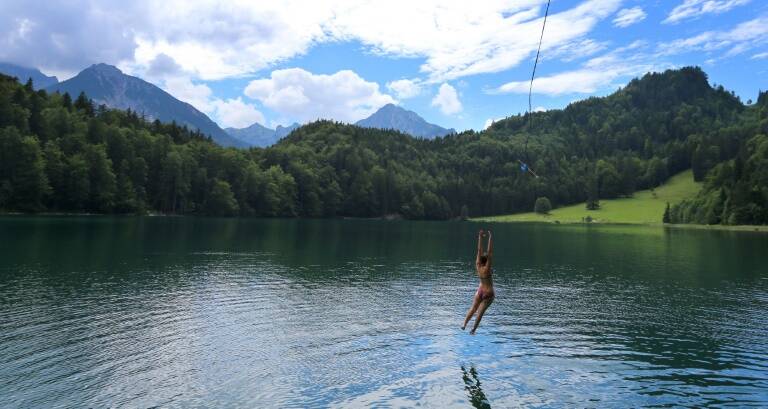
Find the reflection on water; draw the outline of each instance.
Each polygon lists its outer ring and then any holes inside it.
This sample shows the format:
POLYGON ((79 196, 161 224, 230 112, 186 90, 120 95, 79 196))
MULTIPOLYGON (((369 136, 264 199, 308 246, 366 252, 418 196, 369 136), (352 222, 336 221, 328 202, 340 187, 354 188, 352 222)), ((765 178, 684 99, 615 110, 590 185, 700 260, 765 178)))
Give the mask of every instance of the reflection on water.
POLYGON ((480 409, 491 409, 491 405, 482 389, 480 381, 477 374, 477 370, 472 365, 468 372, 464 366, 461 366, 462 374, 462 378, 465 384, 465 388, 468 394, 469 400, 473 407, 480 409))
POLYGON ((375 221, 229 220, 182 218, 24 218, 0 217, 0 396, 4 407, 413 407, 490 407, 511 407, 768 406, 768 268, 763 261, 768 236, 746 233, 587 226, 495 225, 495 300, 475 337, 458 330, 477 284, 472 268, 477 225, 471 223, 381 222, 375 221))

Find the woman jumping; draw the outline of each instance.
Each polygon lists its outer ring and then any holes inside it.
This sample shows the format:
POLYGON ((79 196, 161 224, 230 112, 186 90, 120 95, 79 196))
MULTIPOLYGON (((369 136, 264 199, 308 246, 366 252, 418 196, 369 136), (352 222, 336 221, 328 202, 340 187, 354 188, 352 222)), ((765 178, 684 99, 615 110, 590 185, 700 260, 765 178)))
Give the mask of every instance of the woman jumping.
POLYGON ((476 270, 480 281, 478 289, 473 299, 473 303, 468 312, 461 330, 464 330, 473 315, 477 312, 477 316, 473 328, 470 333, 474 335, 482 318, 484 313, 494 300, 494 293, 491 270, 492 258, 492 236, 491 231, 487 232, 488 239, 487 252, 483 253, 482 244, 483 230, 481 229, 478 234, 478 240, 476 262, 476 270))

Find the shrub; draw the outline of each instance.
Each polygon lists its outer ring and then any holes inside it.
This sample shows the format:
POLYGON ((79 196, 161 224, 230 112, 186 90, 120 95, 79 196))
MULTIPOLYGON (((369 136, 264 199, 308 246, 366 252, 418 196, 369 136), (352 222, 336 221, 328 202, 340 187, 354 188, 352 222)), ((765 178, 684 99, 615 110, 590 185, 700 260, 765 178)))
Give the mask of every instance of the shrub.
POLYGON ((548 214, 552 208, 550 200, 546 197, 540 197, 536 199, 534 207, 534 211, 539 214, 548 214))

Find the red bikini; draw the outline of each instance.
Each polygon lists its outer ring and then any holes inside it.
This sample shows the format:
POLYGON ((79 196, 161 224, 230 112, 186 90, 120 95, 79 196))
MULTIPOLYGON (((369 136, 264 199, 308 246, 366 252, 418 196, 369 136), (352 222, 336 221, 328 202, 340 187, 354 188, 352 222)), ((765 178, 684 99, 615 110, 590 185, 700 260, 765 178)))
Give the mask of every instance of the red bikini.
POLYGON ((476 294, 480 297, 480 301, 491 300, 495 297, 494 291, 492 289, 488 291, 483 291, 482 287, 478 287, 477 293, 476 294))

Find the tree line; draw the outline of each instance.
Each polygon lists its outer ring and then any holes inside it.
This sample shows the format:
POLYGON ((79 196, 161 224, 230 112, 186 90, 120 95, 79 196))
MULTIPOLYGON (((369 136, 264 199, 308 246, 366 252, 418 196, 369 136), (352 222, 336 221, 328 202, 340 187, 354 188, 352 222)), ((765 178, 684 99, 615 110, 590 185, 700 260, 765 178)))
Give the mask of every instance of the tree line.
POLYGON ((768 135, 768 92, 761 92, 755 105, 746 111, 741 122, 734 126, 722 130, 713 135, 743 135, 742 143, 733 146, 734 151, 722 156, 722 144, 710 142, 709 147, 701 146, 694 152, 693 161, 694 175, 701 163, 709 165, 710 170, 706 171, 699 170, 699 174, 704 181, 704 187, 696 197, 683 201, 669 209, 668 221, 674 223, 723 224, 731 225, 750 224, 768 224, 768 135))
MULTIPOLYGON (((417 139, 395 131, 365 128, 329 121, 318 121, 299 128, 271 148, 242 150, 220 147, 203 134, 179 125, 148 121, 136 112, 95 107, 86 95, 72 96, 35 91, 30 82, 24 85, 7 76, 0 77, 0 210, 25 212, 160 213, 229 216, 336 217, 375 217, 395 215, 413 219, 440 219, 531 211, 538 197, 547 197, 553 206, 631 195, 635 190, 658 186, 674 173, 693 167, 696 178, 704 180, 738 158, 743 162, 743 172, 753 172, 749 152, 760 126, 759 104, 745 105, 732 93, 711 85, 700 68, 688 68, 644 75, 609 96, 572 103, 565 109, 508 117, 482 132, 469 131, 432 140, 417 139), (520 160, 536 171, 538 178, 520 170, 520 160)), ((674 216, 685 213, 675 206, 674 216)), ((753 183, 768 184, 763 178, 753 183)))

